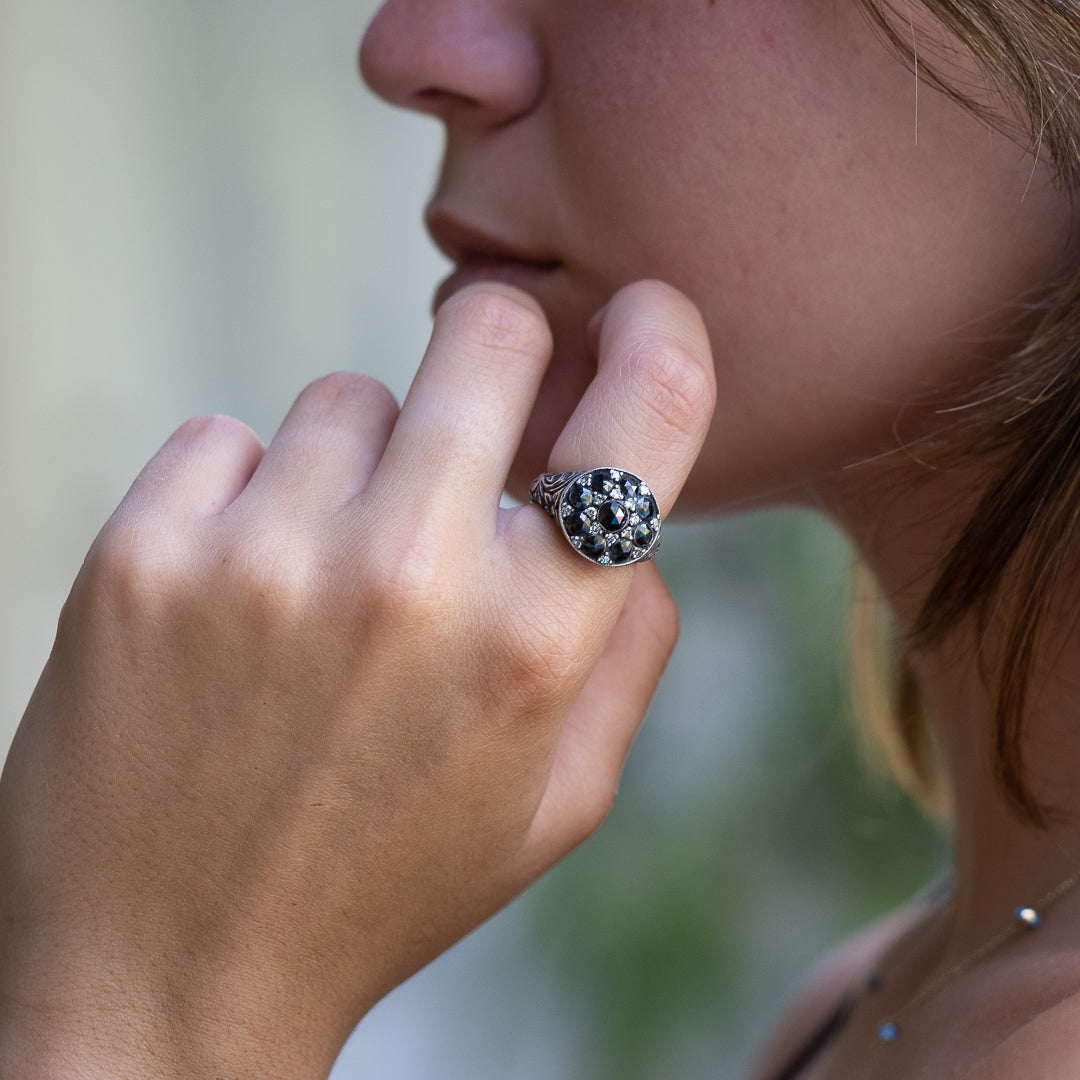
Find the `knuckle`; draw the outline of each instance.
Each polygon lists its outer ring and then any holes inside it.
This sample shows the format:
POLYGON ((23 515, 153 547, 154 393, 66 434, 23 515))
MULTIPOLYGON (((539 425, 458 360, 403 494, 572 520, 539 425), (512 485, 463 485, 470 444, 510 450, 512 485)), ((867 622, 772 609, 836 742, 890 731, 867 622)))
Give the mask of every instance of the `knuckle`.
POLYGON ((189 561, 183 540, 168 528, 160 517, 153 515, 117 515, 108 523, 95 540, 84 562, 72 594, 72 602, 64 611, 82 609, 84 603, 110 615, 118 621, 129 622, 141 615, 151 616, 169 607, 185 579, 189 561))
POLYGON ((488 285, 465 289, 451 297, 441 308, 436 318, 442 325, 479 352, 497 358, 535 357, 549 351, 552 345, 551 331, 541 311, 529 297, 514 290, 496 288, 488 285))
POLYGON ((708 332, 699 309, 684 293, 663 281, 645 278, 625 286, 611 299, 611 310, 616 313, 615 322, 631 329, 668 336, 705 360, 709 351, 708 332))
POLYGON ((396 404, 390 391, 378 380, 360 373, 347 371, 336 371, 316 379, 301 391, 297 401, 307 407, 320 412, 332 412, 344 406, 375 400, 396 404))
POLYGON ((598 781, 583 800, 578 813, 578 824, 580 836, 582 842, 594 834, 603 824, 611 813, 617 798, 619 778, 615 776, 602 783, 598 781))
POLYGON ((381 627, 387 633, 400 629, 412 634, 428 633, 448 620, 454 604, 437 549, 417 537, 412 542, 371 544, 365 561, 362 610, 369 625, 381 627))
POLYGON ((618 298, 637 310, 664 312, 681 322, 685 321, 701 325, 701 320, 698 310, 685 294, 663 280, 646 278, 628 284, 618 293, 618 298))
POLYGON ((322 565, 317 553, 291 531, 281 532, 254 528, 239 542, 227 548, 220 556, 218 594, 228 599, 233 607, 252 616, 257 624, 292 622, 309 617, 316 604, 321 608, 322 565))
POLYGON ((248 425, 233 417, 223 414, 205 414, 188 419, 176 430, 171 440, 182 444, 207 443, 217 446, 253 446, 261 450, 262 445, 258 437, 248 425))
POLYGON ((509 633, 501 660, 503 680, 525 690, 529 697, 539 694, 546 697, 554 692, 561 693, 574 680, 580 665, 580 655, 569 635, 540 632, 535 626, 509 633))
POLYGON ((617 797, 619 777, 605 775, 591 776, 571 798, 563 825, 563 845, 568 849, 576 848, 593 836, 604 823, 612 811, 617 797))
POLYGON ((492 659, 490 685, 495 688, 496 697, 503 703, 512 702, 516 713, 526 724, 538 717, 569 706, 580 689, 587 651, 577 635, 571 632, 556 619, 524 622, 521 618, 504 612, 502 618, 484 618, 481 624, 492 628, 488 644, 492 659))
POLYGON ((637 403, 649 410, 652 419, 659 423, 665 435, 673 431, 685 436, 698 436, 708 422, 714 406, 715 388, 711 372, 682 345, 663 335, 649 334, 640 339, 622 362, 619 374, 637 403))
POLYGON ((650 612, 647 628, 659 653, 669 658, 674 650, 681 632, 681 617, 678 605, 671 593, 665 587, 654 600, 654 605, 650 612))
MULTIPOLYGON (((130 523, 134 516, 152 514, 168 517, 177 507, 173 488, 178 481, 183 491, 195 475, 213 480, 238 468, 254 470, 264 451, 262 442, 250 427, 235 418, 221 414, 207 414, 190 418, 180 425, 140 472, 110 524, 122 519, 130 523)), ((148 519, 140 523, 140 528, 146 530, 148 519)))

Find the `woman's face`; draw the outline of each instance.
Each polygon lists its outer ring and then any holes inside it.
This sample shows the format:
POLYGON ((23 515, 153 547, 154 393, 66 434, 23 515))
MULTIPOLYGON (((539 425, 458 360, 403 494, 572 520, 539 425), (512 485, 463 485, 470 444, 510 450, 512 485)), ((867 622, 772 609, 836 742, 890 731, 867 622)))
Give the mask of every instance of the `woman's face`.
MULTIPOLYGON (((441 293, 474 279, 495 278, 519 284, 542 303, 555 331, 556 353, 514 470, 519 487, 545 468, 548 450, 594 371, 584 331, 589 318, 621 285, 652 276, 678 286, 698 304, 710 331, 720 396, 712 431, 683 500, 700 507, 776 497, 836 500, 844 466, 890 449, 913 410, 903 406, 988 363, 1003 323, 994 313, 1063 268, 1070 253, 1070 207, 1021 149, 915 78, 881 43, 855 0, 389 0, 374 19, 361 49, 362 70, 374 90, 394 102, 433 113, 447 126, 446 156, 427 218, 436 241, 460 266, 441 293)), ((933 27, 925 18, 911 29, 919 49, 929 48, 933 27)))

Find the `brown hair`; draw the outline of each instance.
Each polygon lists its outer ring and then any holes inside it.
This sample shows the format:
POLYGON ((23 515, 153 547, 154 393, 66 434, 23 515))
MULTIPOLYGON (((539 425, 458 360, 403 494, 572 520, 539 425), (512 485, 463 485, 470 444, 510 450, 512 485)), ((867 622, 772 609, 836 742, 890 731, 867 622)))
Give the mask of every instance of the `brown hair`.
MULTIPOLYGON (((1023 748, 1024 718, 1037 647, 1046 628, 1050 605, 1080 526, 1080 270, 1068 281, 1051 284, 1036 313, 1034 328, 1003 370, 992 373, 974 397, 980 403, 940 453, 957 459, 980 453, 993 463, 991 478, 967 522, 952 545, 905 642, 900 644, 893 669, 891 721, 883 728, 887 755, 916 792, 935 807, 947 802, 947 779, 932 748, 929 725, 921 710, 906 651, 938 643, 970 617, 983 644, 992 618, 997 649, 984 670, 994 701, 994 769, 1000 788, 1019 815, 1033 824, 1044 824, 1047 812, 1032 792, 1025 772, 1023 748)), ((908 17, 886 0, 860 0, 869 17, 921 79, 1029 146, 1034 156, 1052 161, 1060 183, 1072 192, 1080 188, 1080 0, 921 0, 922 6, 975 58, 996 97, 1018 107, 1018 116, 1004 115, 948 76, 948 51, 917 55, 908 17)))

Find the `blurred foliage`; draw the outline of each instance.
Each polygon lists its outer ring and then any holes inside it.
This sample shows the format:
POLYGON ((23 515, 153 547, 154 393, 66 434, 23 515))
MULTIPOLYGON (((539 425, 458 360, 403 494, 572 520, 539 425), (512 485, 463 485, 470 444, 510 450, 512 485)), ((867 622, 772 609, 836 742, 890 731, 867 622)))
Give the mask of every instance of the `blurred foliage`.
POLYGON ((683 612, 684 639, 624 774, 619 800, 603 830, 539 884, 530 904, 531 948, 558 981, 561 995, 589 1033, 589 1077, 631 1080, 734 1076, 776 1016, 790 984, 827 945, 906 898, 942 871, 949 855, 946 837, 885 780, 868 776, 856 750, 847 697, 846 586, 852 555, 828 524, 806 513, 784 512, 669 530, 660 562, 683 612), (726 646, 740 654, 734 674, 702 701, 696 683, 716 677, 726 646), (676 758, 665 752, 665 741, 688 723, 694 738, 675 737, 676 758), (694 634, 712 634, 703 655, 694 634), (709 714, 687 718, 691 708, 709 714))

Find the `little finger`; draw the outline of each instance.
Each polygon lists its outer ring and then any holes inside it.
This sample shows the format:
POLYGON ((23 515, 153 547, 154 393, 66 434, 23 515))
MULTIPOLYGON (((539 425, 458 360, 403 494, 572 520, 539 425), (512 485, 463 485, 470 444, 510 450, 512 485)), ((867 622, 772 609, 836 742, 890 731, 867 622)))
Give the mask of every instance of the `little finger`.
POLYGON ((114 515, 114 519, 157 517, 165 516, 177 520, 197 520, 217 515, 226 509, 243 491, 264 453, 262 443, 249 427, 228 416, 208 415, 194 418, 181 425, 142 470, 114 515))

